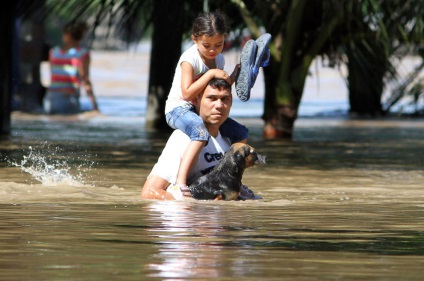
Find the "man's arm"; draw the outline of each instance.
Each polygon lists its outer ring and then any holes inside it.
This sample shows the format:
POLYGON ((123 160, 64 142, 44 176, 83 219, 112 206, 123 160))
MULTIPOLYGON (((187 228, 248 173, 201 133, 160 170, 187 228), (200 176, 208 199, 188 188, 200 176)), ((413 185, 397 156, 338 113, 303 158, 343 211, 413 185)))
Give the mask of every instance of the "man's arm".
POLYGON ((150 175, 147 179, 142 189, 141 196, 144 199, 170 200, 175 200, 175 199, 172 194, 166 191, 167 187, 171 184, 169 182, 162 178, 156 175, 150 175))

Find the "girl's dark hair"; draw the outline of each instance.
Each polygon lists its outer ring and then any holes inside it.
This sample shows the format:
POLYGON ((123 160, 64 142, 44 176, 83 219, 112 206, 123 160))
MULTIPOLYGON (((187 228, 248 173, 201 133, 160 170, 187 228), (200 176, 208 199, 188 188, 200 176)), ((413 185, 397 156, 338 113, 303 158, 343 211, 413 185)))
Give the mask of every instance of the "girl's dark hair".
POLYGON ((79 41, 83 38, 84 35, 87 28, 87 26, 85 23, 81 22, 72 22, 67 24, 66 24, 63 30, 63 32, 69 34, 74 40, 79 41))
POLYGON ((225 34, 228 32, 228 17, 220 11, 213 12, 206 12, 197 17, 194 21, 192 27, 192 35, 197 38, 203 36, 203 35, 210 36, 225 34))

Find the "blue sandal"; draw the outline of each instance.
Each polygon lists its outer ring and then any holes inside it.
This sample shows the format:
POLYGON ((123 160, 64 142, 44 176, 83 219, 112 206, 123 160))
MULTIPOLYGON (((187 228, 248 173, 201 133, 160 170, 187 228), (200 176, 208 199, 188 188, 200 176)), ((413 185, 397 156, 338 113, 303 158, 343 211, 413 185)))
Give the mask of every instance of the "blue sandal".
POLYGON ((268 46, 270 42, 272 37, 269 33, 266 33, 262 35, 256 40, 256 43, 258 47, 256 58, 255 65, 253 69, 254 73, 255 73, 253 83, 254 85, 257 76, 259 72, 259 67, 265 67, 269 65, 270 56, 270 52, 268 46))
POLYGON ((237 95, 241 101, 247 101, 250 97, 250 90, 254 83, 252 83, 253 69, 255 63, 257 50, 257 46, 255 41, 251 39, 246 42, 242 50, 241 54, 240 69, 238 73, 236 78, 235 85, 237 95))
POLYGON ((271 34, 265 33, 259 37, 256 41, 252 40, 247 41, 242 51, 241 57, 240 70, 237 76, 235 88, 236 88, 236 92, 241 101, 245 101, 249 100, 250 96, 250 91, 254 84, 259 73, 259 68, 268 66, 270 57, 270 52, 268 46, 271 40, 271 34))

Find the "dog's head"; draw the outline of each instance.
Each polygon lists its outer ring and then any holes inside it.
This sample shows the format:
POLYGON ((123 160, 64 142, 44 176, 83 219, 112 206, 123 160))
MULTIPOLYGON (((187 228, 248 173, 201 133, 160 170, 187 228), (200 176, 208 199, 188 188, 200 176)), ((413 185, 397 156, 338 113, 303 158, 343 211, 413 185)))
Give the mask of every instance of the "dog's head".
POLYGON ((236 162, 239 167, 243 167, 246 168, 251 167, 255 165, 261 164, 265 164, 266 162, 266 156, 261 155, 257 153, 254 149, 254 148, 249 145, 242 143, 236 143, 231 146, 230 151, 233 155, 233 158, 236 162))

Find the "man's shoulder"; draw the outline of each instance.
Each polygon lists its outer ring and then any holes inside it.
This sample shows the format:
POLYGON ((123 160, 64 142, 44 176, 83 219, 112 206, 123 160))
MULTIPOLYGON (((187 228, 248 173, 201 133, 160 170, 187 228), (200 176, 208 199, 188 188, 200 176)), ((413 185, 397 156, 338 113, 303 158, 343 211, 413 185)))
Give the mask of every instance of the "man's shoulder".
POLYGON ((157 162, 154 166, 150 174, 158 177, 165 180, 170 183, 175 182, 179 167, 182 156, 186 148, 190 141, 189 137, 179 130, 174 130, 170 136, 157 162))
POLYGON ((185 147, 190 141, 190 140, 189 136, 185 134, 185 133, 178 129, 177 129, 173 131, 168 140, 166 146, 180 147, 185 147))
POLYGON ((170 137, 173 138, 189 139, 189 136, 179 129, 175 129, 172 133, 170 137))

